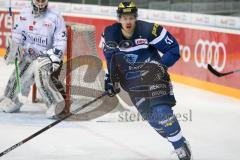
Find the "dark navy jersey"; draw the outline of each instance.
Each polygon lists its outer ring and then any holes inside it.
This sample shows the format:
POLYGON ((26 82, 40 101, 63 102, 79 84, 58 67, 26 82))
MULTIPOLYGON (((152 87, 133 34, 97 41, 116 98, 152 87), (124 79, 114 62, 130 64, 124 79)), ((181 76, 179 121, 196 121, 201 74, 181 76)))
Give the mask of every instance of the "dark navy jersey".
MULTIPOLYGON (((127 63, 122 63, 118 65, 119 69, 125 78, 121 84, 124 84, 124 89, 126 90, 133 85, 128 79, 129 72, 131 72, 127 64, 142 63, 148 59, 155 60, 159 62, 167 67, 171 67, 180 57, 179 46, 176 40, 165 28, 158 24, 137 20, 135 29, 132 37, 128 39, 123 36, 121 29, 121 23, 114 23, 113 25, 106 27, 104 32, 102 35, 103 43, 104 47, 103 51, 107 62, 108 71, 112 70, 113 68, 111 63, 113 55, 121 53, 126 59, 127 63)), ((173 94, 169 95, 161 98, 161 102, 168 102, 172 104, 170 105, 175 105, 175 100, 173 94)))
MULTIPOLYGON (((180 57, 179 45, 175 38, 164 28, 160 25, 143 21, 138 20, 136 23, 136 27, 133 36, 129 39, 128 39, 131 43, 131 47, 127 49, 123 49, 119 48, 119 50, 128 54, 135 54, 139 55, 137 61, 140 61, 150 56, 156 57, 160 58, 161 63, 167 66, 168 67, 172 66, 180 57), (163 55, 161 59, 159 53, 160 51, 163 55)), ((105 44, 110 41, 111 42, 116 42, 120 46, 122 41, 123 42, 127 40, 123 35, 121 31, 121 25, 120 23, 116 23, 112 25, 107 27, 106 28, 102 36, 103 36, 104 41, 103 41, 105 44)), ((111 54, 104 52, 107 62, 111 62, 111 54)))

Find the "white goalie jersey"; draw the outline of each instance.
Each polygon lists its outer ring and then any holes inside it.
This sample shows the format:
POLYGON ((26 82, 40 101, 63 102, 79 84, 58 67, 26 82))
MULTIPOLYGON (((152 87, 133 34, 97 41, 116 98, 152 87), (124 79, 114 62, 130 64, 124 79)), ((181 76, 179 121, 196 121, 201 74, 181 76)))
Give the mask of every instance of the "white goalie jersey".
POLYGON ((67 39, 66 26, 62 16, 51 9, 47 9, 47 11, 43 14, 37 15, 32 13, 32 8, 27 8, 22 11, 20 15, 15 18, 15 22, 12 31, 12 40, 20 46, 21 46, 25 54, 32 54, 37 57, 42 54, 46 54, 49 49, 55 49, 53 53, 59 57, 59 59, 62 59, 62 56, 66 47, 67 39))
POLYGON ((48 9, 40 14, 33 14, 33 8, 27 8, 21 12, 21 14, 15 18, 15 23, 12 32, 12 40, 7 50, 5 57, 5 62, 8 64, 15 62, 15 69, 11 75, 6 86, 2 100, 0 98, 0 111, 9 113, 18 111, 23 104, 19 102, 18 93, 19 91, 23 96, 27 97, 30 91, 31 85, 35 83, 38 90, 48 108, 47 113, 48 117, 50 117, 59 114, 63 109, 65 105, 64 96, 64 89, 60 81, 58 83, 58 75, 60 74, 62 62, 63 54, 65 50, 67 41, 66 25, 62 16, 51 9, 48 9), (17 90, 17 82, 19 85, 17 90))

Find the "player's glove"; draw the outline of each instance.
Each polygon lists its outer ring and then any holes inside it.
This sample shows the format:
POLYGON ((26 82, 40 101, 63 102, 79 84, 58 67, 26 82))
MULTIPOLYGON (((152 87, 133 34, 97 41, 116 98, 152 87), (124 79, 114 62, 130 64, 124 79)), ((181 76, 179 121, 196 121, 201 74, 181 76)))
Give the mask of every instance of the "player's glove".
POLYGON ((107 91, 109 96, 112 97, 119 93, 120 91, 120 89, 117 82, 112 82, 109 74, 106 74, 105 77, 105 91, 107 91))
POLYGON ((145 63, 141 69, 144 70, 148 71, 146 75, 148 76, 146 77, 152 77, 154 82, 155 81, 161 80, 166 78, 168 79, 167 77, 169 76, 167 72, 167 68, 168 70, 167 66, 166 66, 155 60, 151 60, 151 61, 145 63))

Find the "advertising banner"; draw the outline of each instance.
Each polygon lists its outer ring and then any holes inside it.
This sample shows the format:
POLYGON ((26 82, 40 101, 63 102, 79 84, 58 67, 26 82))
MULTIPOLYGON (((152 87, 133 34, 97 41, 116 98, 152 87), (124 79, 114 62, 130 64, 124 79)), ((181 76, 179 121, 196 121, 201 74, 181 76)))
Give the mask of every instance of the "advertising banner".
POLYGON ((10 16, 8 12, 0 11, 0 48, 3 48, 1 49, 5 48, 11 35, 11 31, 10 33, 12 26, 12 21, 13 17, 10 16))
POLYGON ((225 72, 234 70, 240 67, 240 46, 238 45, 240 42, 240 35, 202 30, 173 27, 165 26, 177 39, 180 44, 181 57, 182 59, 171 70, 172 72, 191 77, 206 81, 213 82, 221 85, 225 85, 234 88, 240 89, 240 82, 239 84, 240 76, 237 74, 233 74, 222 78, 218 78, 210 73, 207 69, 207 64, 211 64, 217 71, 221 72, 225 72))

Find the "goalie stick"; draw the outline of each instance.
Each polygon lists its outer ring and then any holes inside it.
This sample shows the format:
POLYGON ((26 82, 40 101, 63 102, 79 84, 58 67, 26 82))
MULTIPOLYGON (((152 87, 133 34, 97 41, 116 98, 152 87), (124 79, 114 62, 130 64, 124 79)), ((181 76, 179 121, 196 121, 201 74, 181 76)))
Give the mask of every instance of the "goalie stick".
POLYGON ((1 157, 13 150, 27 142, 35 137, 39 135, 45 131, 49 129, 66 119, 73 115, 75 113, 76 113, 85 108, 91 104, 102 98, 107 95, 108 95, 108 92, 104 91, 106 92, 104 92, 99 96, 91 101, 83 105, 72 112, 70 112, 64 116, 57 120, 45 127, 31 135, 18 143, 17 143, 14 145, 10 147, 4 151, 0 153, 0 157, 1 157))
MULTIPOLYGON (((16 53, 15 64, 16 75, 17 91, 19 94, 21 91, 20 84, 19 69, 18 55, 19 57, 18 53, 16 53)), ((9 14, 11 18, 12 23, 10 24, 13 24, 13 20, 12 5, 12 0, 9 0, 9 14)), ((12 28, 14 27, 12 26, 11 26, 12 28)))
POLYGON ((238 72, 240 72, 240 69, 238 69, 236 70, 223 73, 221 73, 217 71, 209 64, 208 65, 208 70, 216 76, 218 77, 222 77, 228 75, 238 72))
MULTIPOLYGON (((19 61, 18 57, 20 57, 20 52, 18 47, 18 50, 16 54, 15 63, 14 62, 15 66, 16 77, 17 91, 17 95, 19 99, 21 102, 25 102, 27 101, 27 97, 23 96, 21 92, 20 77, 19 65, 19 61)), ((12 9, 12 0, 9 0, 9 14, 11 18, 12 23, 11 24, 13 25, 14 21, 12 9)), ((13 26, 11 27, 13 28, 13 26)))
POLYGON ((20 79, 19 70, 19 62, 17 56, 15 59, 15 66, 16 76, 17 90, 18 96, 22 96, 21 93, 20 79))

